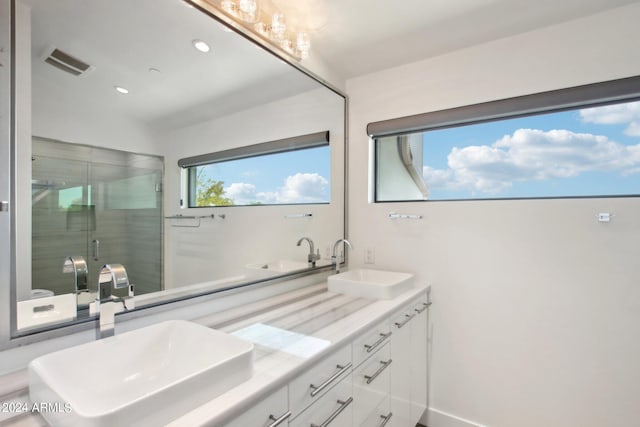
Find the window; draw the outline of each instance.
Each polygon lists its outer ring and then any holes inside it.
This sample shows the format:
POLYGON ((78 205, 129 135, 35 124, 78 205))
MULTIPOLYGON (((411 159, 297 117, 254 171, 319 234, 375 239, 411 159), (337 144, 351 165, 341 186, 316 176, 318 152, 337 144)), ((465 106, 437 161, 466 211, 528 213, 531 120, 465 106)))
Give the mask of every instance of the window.
MULTIPOLYGON (((410 119, 416 123, 422 119, 423 128, 419 132, 375 136, 375 201, 488 199, 517 198, 626 196, 640 196, 640 79, 633 78, 449 110, 401 119, 406 127, 410 119), (612 101, 605 96, 612 83, 616 84, 612 91, 623 92, 612 101), (584 90, 600 95, 588 99, 584 90), (578 103, 571 98, 580 98, 578 103)), ((374 130, 382 125, 391 128, 390 121, 370 125, 374 130)))
POLYGON ((179 164, 187 169, 188 207, 234 206, 330 203, 330 149, 328 141, 328 131, 284 140, 276 141, 181 160, 179 164))

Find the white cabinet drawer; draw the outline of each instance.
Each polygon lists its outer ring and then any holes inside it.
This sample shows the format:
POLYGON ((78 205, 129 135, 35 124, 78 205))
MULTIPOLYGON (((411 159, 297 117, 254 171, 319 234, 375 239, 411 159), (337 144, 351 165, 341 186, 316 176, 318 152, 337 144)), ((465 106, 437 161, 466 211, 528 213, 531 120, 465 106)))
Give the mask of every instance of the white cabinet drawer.
POLYGON ((388 398, 390 390, 390 367, 393 362, 390 356, 389 345, 385 345, 353 372, 354 404, 354 426, 358 426, 365 421, 372 411, 383 401, 388 398))
POLYGON ((274 392, 257 404, 229 423, 225 424, 224 427, 245 427, 249 426, 258 427, 265 427, 286 426, 291 414, 288 411, 288 402, 287 387, 285 386, 274 392))
POLYGON ((384 321, 379 323, 361 336, 355 339, 353 343, 353 362, 354 368, 359 366, 362 362, 372 355, 376 351, 389 341, 392 333, 388 318, 384 321))
POLYGON ((289 408, 292 413, 292 417, 295 417, 308 406, 319 398, 347 375, 351 372, 351 345, 348 345, 336 351, 293 380, 289 384, 289 408))
POLYGON ((410 322, 417 314, 414 308, 415 302, 414 302, 404 306, 404 307, 392 314, 390 320, 392 330, 395 335, 398 330, 404 328, 408 328, 410 322))
POLYGON ((394 417, 390 409, 389 397, 386 397, 374 410, 370 412, 367 418, 359 425, 354 424, 355 427, 389 427, 391 419, 394 417))
POLYGON ((354 403, 351 375, 348 375, 332 388, 327 391, 311 406, 290 422, 289 427, 296 427, 325 426, 330 427, 353 427, 353 401, 354 403))

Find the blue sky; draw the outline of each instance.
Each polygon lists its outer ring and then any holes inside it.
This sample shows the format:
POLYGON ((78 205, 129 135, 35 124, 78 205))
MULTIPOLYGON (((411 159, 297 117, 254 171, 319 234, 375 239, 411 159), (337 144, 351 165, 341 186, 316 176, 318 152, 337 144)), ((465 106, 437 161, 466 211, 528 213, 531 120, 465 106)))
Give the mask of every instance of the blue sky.
POLYGON ((602 107, 547 114, 427 132, 423 133, 423 174, 429 188, 429 199, 456 199, 510 197, 543 197, 617 195, 640 194, 640 101, 602 107))
POLYGON ((215 180, 223 181, 226 195, 233 200, 236 205, 249 204, 256 201, 266 204, 299 203, 313 203, 330 202, 330 155, 329 146, 323 146, 314 148, 254 157, 209 165, 205 167, 207 176, 215 180))

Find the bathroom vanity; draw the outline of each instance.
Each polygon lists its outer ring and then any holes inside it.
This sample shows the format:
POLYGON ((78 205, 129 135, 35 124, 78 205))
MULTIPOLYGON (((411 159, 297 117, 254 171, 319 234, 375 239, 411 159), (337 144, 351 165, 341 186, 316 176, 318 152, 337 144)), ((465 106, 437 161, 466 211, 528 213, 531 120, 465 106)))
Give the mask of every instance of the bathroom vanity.
MULTIPOLYGON (((294 426, 415 426, 425 410, 427 403, 427 352, 429 287, 412 287, 392 299, 376 300, 355 297, 328 291, 327 282, 323 282, 196 319, 195 322, 253 343, 253 373, 250 378, 215 398, 197 406, 167 423, 172 427, 202 425, 226 427, 287 425, 294 426)), ((29 412, 11 419, 11 426, 47 425, 39 414, 29 412)), ((14 402, 27 401, 27 390, 8 396, 14 402)), ((202 346, 193 341, 193 352, 198 352, 202 346)))
POLYGON ((232 427, 289 425, 294 426, 415 426, 425 410, 427 403, 427 351, 429 292, 427 287, 413 288, 390 300, 369 300, 328 292, 324 283, 262 302, 248 310, 252 316, 240 316, 232 310, 199 320, 213 327, 254 342, 254 374, 251 379, 219 397, 173 421, 170 426, 201 425, 232 427), (261 310, 259 304, 269 305, 261 310))

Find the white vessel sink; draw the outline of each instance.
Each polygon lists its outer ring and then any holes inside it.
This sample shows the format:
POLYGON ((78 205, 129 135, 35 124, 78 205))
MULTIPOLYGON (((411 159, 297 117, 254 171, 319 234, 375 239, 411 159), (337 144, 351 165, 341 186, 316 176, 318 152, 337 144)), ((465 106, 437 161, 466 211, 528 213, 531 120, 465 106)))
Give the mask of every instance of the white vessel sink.
POLYGON ((41 413, 52 426, 119 426, 123 425, 152 426, 162 425, 216 397, 250 378, 253 370, 252 343, 189 321, 168 321, 49 354, 32 361, 29 365, 29 390, 31 402, 39 404, 45 403, 56 409, 41 413))
POLYGON ((357 297, 372 299, 392 299, 413 287, 413 282, 414 278, 413 274, 369 269, 356 269, 342 273, 329 276, 328 281, 328 287, 329 291, 357 297))
POLYGON ((245 266, 245 272, 249 277, 264 278, 272 277, 309 268, 308 262, 288 260, 284 259, 270 262, 262 263, 249 264, 245 266))

